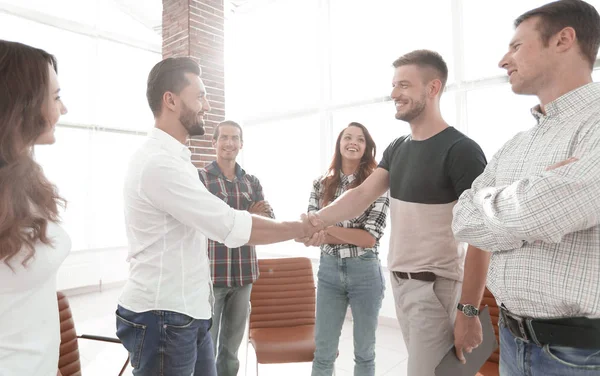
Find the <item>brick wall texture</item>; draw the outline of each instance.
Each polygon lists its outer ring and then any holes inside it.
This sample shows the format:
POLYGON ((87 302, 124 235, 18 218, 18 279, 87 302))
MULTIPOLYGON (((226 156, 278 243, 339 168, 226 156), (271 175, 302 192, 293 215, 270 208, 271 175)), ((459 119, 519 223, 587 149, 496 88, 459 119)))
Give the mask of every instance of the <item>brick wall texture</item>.
POLYGON ((190 140, 188 145, 192 152, 192 161, 199 169, 217 158, 211 141, 214 128, 218 123, 224 120, 225 114, 224 51, 224 0, 163 0, 162 50, 163 58, 178 56, 188 56, 194 58, 202 68, 202 79, 207 89, 208 98, 212 109, 206 122, 206 135, 190 140))

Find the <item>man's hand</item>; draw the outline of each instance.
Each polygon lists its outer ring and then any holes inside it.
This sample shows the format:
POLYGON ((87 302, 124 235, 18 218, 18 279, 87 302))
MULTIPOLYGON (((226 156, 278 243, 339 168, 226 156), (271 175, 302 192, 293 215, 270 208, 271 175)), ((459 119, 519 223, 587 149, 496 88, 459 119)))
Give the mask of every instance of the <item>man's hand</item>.
POLYGON ((297 242, 303 243, 306 247, 312 246, 316 246, 319 247, 324 244, 325 244, 327 235, 326 231, 322 230, 322 231, 317 232, 311 237, 307 237, 295 239, 296 243, 297 242))
POLYGON ((318 216, 313 213, 309 213, 308 215, 304 214, 301 215, 301 219, 305 225, 305 237, 295 239, 295 241, 304 243, 306 247, 311 246, 319 246, 324 243, 326 235, 324 228, 325 227, 323 222, 318 216))
POLYGON ((263 200, 264 201, 253 202, 248 209, 249 213, 267 217, 269 216, 269 212, 271 208, 268 202, 263 200))
POLYGON ((454 329, 454 344, 457 358, 464 364, 467 362, 462 351, 469 353, 476 348, 482 343, 483 337, 481 323, 478 316, 472 317, 468 317, 461 312, 458 312, 455 322, 454 329))
POLYGON ((265 209, 265 214, 268 215, 271 211, 272 213, 272 209, 268 201, 264 200, 265 201, 262 201, 264 205, 265 209))
POLYGON ((546 168, 546 171, 550 171, 555 169, 561 167, 579 160, 579 159, 575 157, 572 157, 557 163, 546 168))

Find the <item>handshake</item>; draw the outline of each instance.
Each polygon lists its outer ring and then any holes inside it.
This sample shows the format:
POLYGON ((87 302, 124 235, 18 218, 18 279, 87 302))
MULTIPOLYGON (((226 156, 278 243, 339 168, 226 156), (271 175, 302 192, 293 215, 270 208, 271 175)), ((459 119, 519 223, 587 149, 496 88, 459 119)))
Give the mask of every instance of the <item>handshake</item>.
POLYGON ((324 244, 327 236, 326 229, 325 225, 322 219, 315 213, 310 213, 306 214, 302 214, 301 218, 303 226, 303 237, 294 239, 297 242, 303 243, 306 246, 319 246, 324 244))

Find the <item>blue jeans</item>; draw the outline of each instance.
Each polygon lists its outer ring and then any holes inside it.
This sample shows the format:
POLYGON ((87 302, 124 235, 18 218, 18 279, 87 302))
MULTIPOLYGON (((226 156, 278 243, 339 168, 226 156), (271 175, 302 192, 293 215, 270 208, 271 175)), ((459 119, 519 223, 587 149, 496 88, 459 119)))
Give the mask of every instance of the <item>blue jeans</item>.
POLYGON ((500 376, 600 376, 600 349, 580 349, 545 345, 540 347, 532 343, 527 343, 513 336, 507 328, 501 322, 500 327, 500 376))
POLYGON ((134 376, 216 376, 212 342, 209 332, 212 320, 206 320, 196 319, 180 313, 168 311, 150 311, 137 313, 118 306, 116 313, 117 336, 130 354, 130 358, 134 376))
POLYGON ((243 338, 249 311, 249 304, 252 284, 236 287, 213 287, 215 302, 214 302, 213 325, 210 330, 216 357, 216 362, 217 374, 220 376, 237 376, 239 368, 238 350, 243 338))
POLYGON ((331 376, 338 349, 339 339, 347 310, 350 304, 353 320, 354 356, 355 363, 354 376, 373 376, 375 372, 375 355, 376 333, 379 311, 381 307, 385 285, 379 260, 376 254, 370 251, 363 255, 352 258, 340 258, 326 254, 321 254, 318 276, 315 341, 316 347, 312 369, 312 376, 331 376))

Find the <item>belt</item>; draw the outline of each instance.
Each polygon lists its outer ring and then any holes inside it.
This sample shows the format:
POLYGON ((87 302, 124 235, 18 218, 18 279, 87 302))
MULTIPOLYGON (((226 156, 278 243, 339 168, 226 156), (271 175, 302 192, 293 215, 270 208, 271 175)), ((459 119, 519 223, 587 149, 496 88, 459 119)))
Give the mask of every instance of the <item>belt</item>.
POLYGON ((404 279, 412 279, 429 282, 434 282, 436 279, 436 275, 432 272, 422 272, 412 273, 400 272, 394 271, 393 273, 397 278, 404 279))
POLYGON ((600 349, 600 319, 592 319, 584 317, 578 317, 551 319, 536 319, 523 317, 510 313, 503 305, 500 310, 500 315, 504 324, 508 329, 512 335, 526 342, 532 342, 539 346, 549 345, 560 346, 584 349, 600 349))

